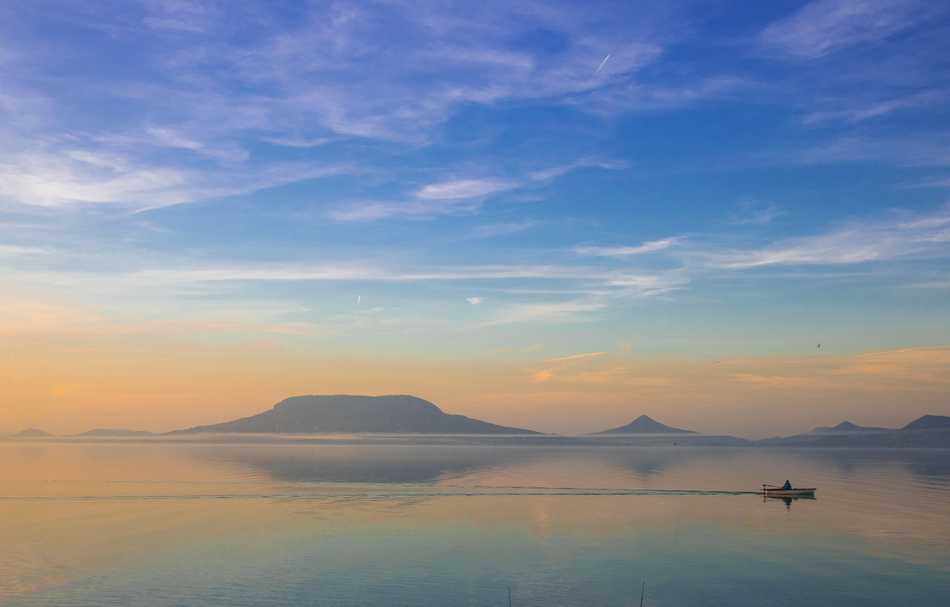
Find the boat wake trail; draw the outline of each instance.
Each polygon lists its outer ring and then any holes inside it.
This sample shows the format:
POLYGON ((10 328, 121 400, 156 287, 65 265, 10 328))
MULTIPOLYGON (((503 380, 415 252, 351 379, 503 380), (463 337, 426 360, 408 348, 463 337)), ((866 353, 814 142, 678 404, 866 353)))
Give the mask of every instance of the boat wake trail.
POLYGON ((448 486, 440 485, 424 486, 386 485, 369 484, 361 486, 324 485, 284 491, 209 493, 182 493, 154 494, 140 493, 68 495, 42 495, 0 496, 0 500, 51 500, 55 501, 164 500, 300 500, 351 499, 377 500, 452 497, 506 497, 529 496, 557 496, 572 497, 595 496, 724 496, 759 495, 757 491, 678 489, 607 488, 548 487, 528 486, 501 487, 489 486, 448 486))

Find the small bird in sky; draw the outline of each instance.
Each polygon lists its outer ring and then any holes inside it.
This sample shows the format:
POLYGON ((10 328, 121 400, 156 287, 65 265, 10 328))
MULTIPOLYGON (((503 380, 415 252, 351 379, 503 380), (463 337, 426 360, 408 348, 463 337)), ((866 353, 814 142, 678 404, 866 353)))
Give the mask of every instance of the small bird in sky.
POLYGON ((603 68, 611 56, 612 55, 608 53, 603 59, 595 71, 595 73, 599 73, 603 68))

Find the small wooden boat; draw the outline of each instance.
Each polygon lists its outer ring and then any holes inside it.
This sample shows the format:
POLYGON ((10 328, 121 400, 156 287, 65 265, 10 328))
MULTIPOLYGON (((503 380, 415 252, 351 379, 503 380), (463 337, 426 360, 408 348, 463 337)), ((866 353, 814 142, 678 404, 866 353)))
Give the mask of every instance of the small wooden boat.
POLYGON ((762 487, 762 494, 771 497, 813 497, 816 491, 816 488, 798 488, 786 489, 782 486, 763 484, 762 487))

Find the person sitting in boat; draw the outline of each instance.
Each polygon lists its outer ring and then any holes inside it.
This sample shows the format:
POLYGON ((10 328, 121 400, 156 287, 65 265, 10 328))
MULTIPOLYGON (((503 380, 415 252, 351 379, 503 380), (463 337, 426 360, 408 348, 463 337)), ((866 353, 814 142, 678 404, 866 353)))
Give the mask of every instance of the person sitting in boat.
POLYGON ((786 480, 782 488, 784 490, 791 490, 792 488, 792 486, 789 480, 786 480))

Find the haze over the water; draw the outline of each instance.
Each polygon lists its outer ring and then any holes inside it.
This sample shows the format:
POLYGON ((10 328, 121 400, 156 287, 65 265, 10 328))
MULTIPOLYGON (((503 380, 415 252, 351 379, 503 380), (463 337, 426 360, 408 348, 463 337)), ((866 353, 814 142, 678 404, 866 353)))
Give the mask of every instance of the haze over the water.
POLYGON ((950 112, 950 5, 912 1, 763 3, 708 6, 684 3, 412 3, 400 6, 353 3, 13 2, 0 6, 0 433, 34 427, 61 434, 110 427, 162 431, 250 416, 298 394, 417 394, 450 412, 518 428, 577 434, 621 426, 643 413, 676 427, 747 436, 789 434, 850 420, 861 425, 898 427, 925 413, 950 415, 950 112))

